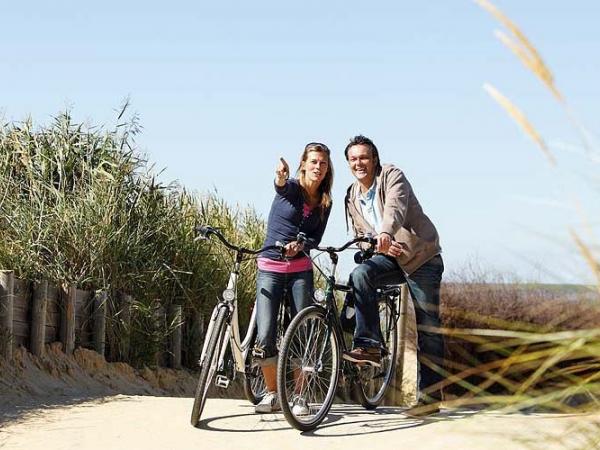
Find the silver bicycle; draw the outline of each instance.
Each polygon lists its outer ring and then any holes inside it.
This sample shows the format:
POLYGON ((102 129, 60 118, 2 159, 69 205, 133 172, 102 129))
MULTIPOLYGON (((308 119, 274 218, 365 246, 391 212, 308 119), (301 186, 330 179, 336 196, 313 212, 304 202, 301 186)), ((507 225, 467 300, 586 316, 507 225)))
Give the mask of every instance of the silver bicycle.
MULTIPOLYGON (((218 230, 208 226, 202 226, 197 228, 198 234, 197 239, 207 240, 214 234, 234 255, 234 261, 227 286, 223 292, 220 300, 213 310, 207 330, 199 363, 200 367, 200 374, 191 416, 191 424, 196 427, 199 423, 205 404, 208 390, 213 380, 216 386, 222 388, 227 388, 234 379, 238 372, 244 375, 244 388, 246 396, 252 403, 258 404, 266 393, 266 387, 261 368, 252 363, 253 349, 256 336, 256 309, 253 308, 246 334, 242 342, 238 316, 237 289, 241 263, 246 259, 257 255, 265 251, 273 249, 280 251, 283 257, 285 250, 284 245, 279 243, 256 250, 248 249, 230 244, 218 230)), ((279 328, 282 335, 285 325, 290 320, 286 316, 286 309, 283 305, 279 314, 279 328)))

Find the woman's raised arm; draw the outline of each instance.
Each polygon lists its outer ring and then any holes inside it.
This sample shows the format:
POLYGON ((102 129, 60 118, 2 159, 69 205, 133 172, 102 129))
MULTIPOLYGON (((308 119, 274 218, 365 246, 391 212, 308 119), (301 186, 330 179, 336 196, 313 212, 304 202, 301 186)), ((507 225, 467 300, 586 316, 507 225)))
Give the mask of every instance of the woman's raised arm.
POLYGON ((276 169, 276 173, 275 182, 276 186, 281 187, 285 186, 286 181, 289 177, 289 165, 282 156, 280 159, 276 169))

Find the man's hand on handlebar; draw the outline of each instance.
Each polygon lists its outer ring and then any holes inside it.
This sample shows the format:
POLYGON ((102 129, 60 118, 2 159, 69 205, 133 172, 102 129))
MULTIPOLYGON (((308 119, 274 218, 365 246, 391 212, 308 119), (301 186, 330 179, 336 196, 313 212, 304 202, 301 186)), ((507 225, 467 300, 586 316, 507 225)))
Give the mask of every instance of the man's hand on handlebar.
POLYGON ((393 239, 392 236, 387 233, 381 233, 376 236, 377 241, 376 252, 388 255, 394 257, 398 257, 402 254, 403 250, 402 245, 398 242, 393 239))
POLYGON ((376 236, 377 241, 376 252, 380 253, 387 254, 389 249, 392 244, 392 237, 387 233, 381 233, 376 236))
POLYGON ((355 255, 355 262, 359 264, 372 257, 374 252, 387 255, 394 257, 399 257, 403 251, 402 245, 394 240, 388 233, 381 233, 374 238, 373 237, 367 248, 363 246, 362 250, 355 255))
POLYGON ((386 254, 393 257, 398 257, 402 254, 403 250, 401 244, 399 243, 400 242, 392 241, 390 246, 386 254))

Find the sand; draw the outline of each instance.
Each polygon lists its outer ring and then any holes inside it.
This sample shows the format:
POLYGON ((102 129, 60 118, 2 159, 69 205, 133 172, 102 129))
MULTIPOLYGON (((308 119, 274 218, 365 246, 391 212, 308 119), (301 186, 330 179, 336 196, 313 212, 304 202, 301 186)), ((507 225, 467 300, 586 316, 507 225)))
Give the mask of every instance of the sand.
MULTIPOLYGON (((187 371, 135 369, 121 363, 108 363, 93 351, 78 349, 72 357, 64 356, 59 345, 49 346, 43 359, 34 357, 23 350, 17 351, 14 363, 0 362, 0 449, 42 450, 67 449, 87 450, 126 449, 301 449, 440 449, 459 450, 482 449, 529 449, 600 448, 600 414, 575 415, 503 413, 443 408, 441 413, 426 419, 414 419, 404 414, 404 408, 384 406, 370 412, 357 405, 335 404, 327 420, 314 432, 301 433, 289 426, 282 414, 255 415, 251 404, 241 399, 209 399, 199 429, 188 424, 196 378, 187 371)), ((409 364, 407 369, 411 378, 414 367, 409 364)))

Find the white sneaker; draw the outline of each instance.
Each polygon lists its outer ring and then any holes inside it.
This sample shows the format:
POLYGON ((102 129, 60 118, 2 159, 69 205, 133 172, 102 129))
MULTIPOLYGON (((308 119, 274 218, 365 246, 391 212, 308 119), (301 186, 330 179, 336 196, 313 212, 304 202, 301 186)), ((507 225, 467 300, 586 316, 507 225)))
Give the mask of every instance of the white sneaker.
POLYGON ((305 399, 304 398, 300 396, 296 396, 293 402, 292 413, 295 416, 304 416, 309 415, 310 412, 307 404, 305 399))
POLYGON ((279 398, 277 392, 268 392, 263 398, 255 407, 255 412, 261 414, 266 413, 270 413, 282 410, 279 402, 279 398))

